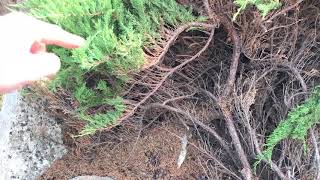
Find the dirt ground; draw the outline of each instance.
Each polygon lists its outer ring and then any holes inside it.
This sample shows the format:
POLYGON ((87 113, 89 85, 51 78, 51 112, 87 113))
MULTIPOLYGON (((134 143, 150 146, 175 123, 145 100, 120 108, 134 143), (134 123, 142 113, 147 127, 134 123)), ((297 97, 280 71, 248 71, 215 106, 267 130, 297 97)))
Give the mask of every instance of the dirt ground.
POLYGON ((75 145, 69 137, 66 140, 71 147, 68 154, 60 160, 56 161, 39 179, 46 180, 60 180, 69 179, 75 176, 84 175, 110 176, 116 179, 170 179, 174 180, 191 179, 203 180, 208 179, 206 175, 199 159, 201 157, 193 147, 189 145, 186 160, 179 169, 177 166, 177 160, 181 150, 181 137, 185 134, 184 130, 171 123, 162 125, 150 128, 143 131, 128 132, 125 130, 120 130, 123 132, 110 132, 91 137, 81 138, 75 145))

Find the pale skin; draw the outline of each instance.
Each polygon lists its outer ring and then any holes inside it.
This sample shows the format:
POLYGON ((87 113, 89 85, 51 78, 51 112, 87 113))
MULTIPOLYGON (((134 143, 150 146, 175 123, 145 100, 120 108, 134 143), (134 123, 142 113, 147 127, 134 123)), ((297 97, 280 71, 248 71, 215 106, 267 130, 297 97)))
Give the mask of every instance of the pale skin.
POLYGON ((18 89, 28 84, 46 77, 51 77, 59 71, 61 65, 59 57, 54 54, 46 52, 46 45, 54 45, 66 48, 76 48, 81 47, 84 43, 86 41, 82 38, 65 31, 59 27, 36 19, 21 13, 11 13, 4 16, 0 16, 0 25, 1 23, 0 32, 0 94, 7 93, 18 89))

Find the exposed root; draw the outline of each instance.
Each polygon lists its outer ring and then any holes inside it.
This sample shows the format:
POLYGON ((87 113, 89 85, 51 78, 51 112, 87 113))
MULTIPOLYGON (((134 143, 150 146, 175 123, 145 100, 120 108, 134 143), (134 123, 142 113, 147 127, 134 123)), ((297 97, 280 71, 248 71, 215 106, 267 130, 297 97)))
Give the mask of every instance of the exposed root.
POLYGON ((310 131, 312 143, 314 147, 315 157, 314 156, 315 161, 316 171, 316 179, 320 179, 320 157, 318 145, 317 139, 315 134, 314 129, 311 129, 310 131))
MULTIPOLYGON (((213 27, 208 40, 204 47, 196 54, 190 58, 175 67, 171 68, 166 68, 166 72, 161 72, 159 68, 155 67, 150 70, 146 73, 147 75, 143 78, 139 80, 133 85, 131 86, 140 85, 144 85, 147 90, 148 88, 149 93, 135 94, 131 92, 129 93, 133 95, 132 99, 126 100, 127 102, 131 102, 139 96, 141 98, 137 103, 133 104, 127 104, 127 106, 131 106, 127 111, 125 114, 114 126, 116 126, 122 122, 123 120, 127 119, 133 115, 146 101, 154 95, 168 78, 178 70, 186 65, 191 62, 195 60, 205 51, 206 51, 212 41, 212 40, 214 36, 215 28, 213 27), (150 79, 150 77, 157 78, 155 79, 150 79), (142 81, 146 80, 146 82, 142 81)), ((184 28, 181 29, 185 30, 184 28)), ((107 127, 110 128, 112 127, 107 127)))
POLYGON ((183 25, 179 27, 174 31, 172 32, 168 29, 165 30, 163 34, 164 34, 164 37, 168 37, 171 38, 166 41, 162 42, 157 42, 153 43, 160 48, 151 50, 147 47, 145 49, 150 55, 146 57, 146 60, 150 63, 146 63, 142 69, 147 69, 155 65, 162 63, 163 60, 170 48, 175 42, 178 37, 189 28, 198 28, 211 29, 217 27, 214 25, 205 23, 197 22, 192 22, 183 25), (164 44, 163 47, 161 47, 161 44, 164 44))
MULTIPOLYGON (((165 104, 154 103, 147 106, 146 109, 156 108, 160 108, 168 110, 179 114, 183 115, 194 123, 207 131, 211 134, 217 139, 220 144, 224 149, 230 156, 230 157, 234 157, 233 156, 229 147, 225 142, 215 130, 209 127, 200 121, 196 118, 185 112, 179 109, 169 106, 165 104)), ((227 171, 231 171, 230 170, 226 168, 226 167, 222 165, 222 167, 226 169, 227 171)), ((236 164, 236 161, 235 162, 236 164)))
MULTIPOLYGON (((241 46, 240 37, 233 26, 231 22, 228 18, 223 15, 219 15, 219 19, 224 26, 225 26, 232 38, 233 44, 234 44, 230 70, 226 86, 225 85, 225 90, 223 94, 217 103, 218 103, 225 118, 226 123, 233 143, 236 149, 243 166, 241 172, 244 178, 248 180, 252 178, 252 172, 247 156, 244 151, 237 133, 232 116, 231 107, 231 99, 229 99, 230 93, 232 93, 232 90, 234 87, 236 75, 238 68, 239 61, 241 50, 241 46)), ((209 15, 213 19, 215 19, 215 16, 211 10, 208 0, 204 0, 204 3, 209 15)))

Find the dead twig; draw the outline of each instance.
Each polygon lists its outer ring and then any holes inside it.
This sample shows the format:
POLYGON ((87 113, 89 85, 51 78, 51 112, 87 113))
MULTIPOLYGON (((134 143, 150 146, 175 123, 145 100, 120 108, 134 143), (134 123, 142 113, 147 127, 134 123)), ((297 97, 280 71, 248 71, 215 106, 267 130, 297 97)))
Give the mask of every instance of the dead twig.
MULTIPOLYGON (((253 145, 254 150, 252 151, 256 151, 257 154, 261 154, 261 150, 257 136, 256 130, 252 127, 250 122, 251 118, 250 110, 250 106, 254 104, 257 92, 256 87, 258 83, 259 80, 256 80, 256 78, 254 74, 250 79, 251 83, 250 82, 249 87, 245 94, 241 98, 235 98, 239 100, 235 102, 236 105, 237 113, 239 116, 239 118, 243 119, 244 125, 246 128, 250 136, 249 140, 253 145)), ((278 166, 278 165, 273 162, 273 161, 269 162, 264 160, 265 163, 271 163, 271 169, 282 179, 288 179, 278 166)), ((237 90, 240 92, 243 90, 241 85, 236 86, 241 89, 237 90)), ((258 79, 262 79, 261 75, 258 79)), ((262 76, 265 76, 265 73, 263 73, 262 76)))
POLYGON ((199 57, 203 52, 205 52, 211 43, 213 39, 215 30, 215 28, 213 27, 209 37, 206 44, 205 45, 200 51, 189 59, 188 59, 177 66, 173 68, 172 68, 162 77, 160 81, 157 82, 157 84, 155 84, 151 91, 136 104, 130 109, 126 112, 124 116, 117 121, 117 123, 112 126, 107 127, 107 129, 109 129, 118 125, 124 120, 127 119, 133 115, 139 107, 145 103, 150 97, 154 95, 168 78, 178 70, 185 66, 189 63, 193 61, 199 57))
POLYGON ((231 22, 228 18, 224 16, 220 16, 221 22, 225 27, 228 31, 231 36, 233 43, 234 43, 233 48, 233 52, 232 56, 230 69, 228 79, 226 85, 226 89, 222 95, 226 97, 229 96, 231 92, 233 87, 234 87, 237 70, 238 68, 239 60, 241 52, 241 44, 240 37, 238 33, 233 26, 231 22))
MULTIPOLYGON (((241 180, 241 178, 236 174, 225 166, 222 162, 211 154, 207 152, 207 151, 203 149, 198 147, 198 146, 191 142, 189 142, 189 145, 193 146, 195 148, 200 152, 216 162, 217 165, 221 167, 228 173, 230 174, 227 174, 239 180, 241 180)), ((181 137, 165 129, 164 130, 172 134, 178 138, 181 139, 181 137)))
MULTIPOLYGON (((317 171, 317 179, 320 179, 320 156, 319 152, 318 145, 314 132, 313 128, 310 129, 311 141, 314 147, 315 155, 315 161, 317 165, 316 167, 317 171)), ((300 83, 302 87, 304 94, 307 94, 308 89, 305 81, 298 70, 294 67, 291 65, 286 65, 293 73, 300 83)))
POLYGON ((219 19, 215 13, 213 12, 211 8, 208 0, 203 0, 203 3, 208 14, 208 15, 212 21, 219 21, 219 19))
POLYGON ((285 14, 285 13, 299 5, 299 4, 303 2, 303 0, 298 0, 296 3, 283 9, 270 17, 271 18, 266 19, 266 22, 271 22, 272 20, 280 15, 285 14))
POLYGON ((171 37, 166 43, 166 44, 162 50, 161 54, 157 57, 156 58, 157 60, 148 65, 150 67, 157 64, 160 64, 163 60, 165 56, 169 50, 171 46, 175 43, 176 39, 185 31, 190 28, 193 27, 193 28, 198 27, 209 29, 211 29, 215 28, 215 26, 210 24, 198 22, 191 22, 186 24, 185 24, 179 27, 172 33, 171 37))
MULTIPOLYGON (((222 96, 219 100, 218 103, 225 118, 226 123, 232 140, 243 166, 243 171, 242 169, 241 173, 246 180, 252 179, 252 174, 250 165, 244 150, 243 149, 239 138, 232 118, 232 114, 230 110, 231 109, 230 100, 228 97, 231 93, 235 83, 236 74, 238 67, 241 50, 241 46, 240 37, 238 33, 233 26, 231 22, 227 17, 223 15, 218 15, 219 19, 228 31, 231 36, 232 40, 234 44, 233 51, 228 79, 226 85, 225 91, 224 91, 222 96)), ((208 0, 204 0, 204 3, 209 15, 209 16, 213 16, 211 9, 209 5, 208 0)))
POLYGON ((222 112, 225 117, 226 125, 227 123, 228 130, 233 142, 233 144, 235 147, 240 159, 243 166, 241 173, 244 177, 246 180, 252 179, 252 171, 249 162, 245 153, 243 149, 239 138, 234 124, 233 122, 232 115, 229 109, 229 107, 227 107, 225 103, 220 103, 221 108, 222 112))
POLYGON ((307 93, 308 89, 306 84, 303 78, 297 68, 292 65, 286 64, 288 63, 284 63, 280 65, 283 66, 284 66, 290 69, 291 71, 295 76, 301 85, 302 89, 304 93, 307 93))
POLYGON ((316 167, 316 179, 320 179, 320 158, 318 145, 315 133, 313 127, 310 131, 312 143, 314 147, 315 155, 315 163, 317 164, 316 167))
POLYGON ((218 103, 220 105, 222 112, 225 117, 225 120, 231 137, 234 145, 236 149, 243 166, 243 170, 241 172, 245 179, 252 179, 252 171, 248 160, 237 133, 233 120, 231 110, 230 98, 229 97, 234 87, 236 74, 237 72, 239 61, 241 50, 241 46, 240 37, 230 21, 227 17, 221 16, 220 15, 221 23, 224 25, 231 35, 234 45, 231 63, 228 79, 227 81, 225 90, 218 103))
POLYGON ((157 103, 152 103, 147 106, 146 109, 157 108, 161 108, 177 113, 182 115, 189 119, 197 125, 207 131, 216 138, 219 143, 226 151, 232 159, 236 162, 233 158, 233 154, 223 138, 213 129, 206 125, 202 122, 196 118, 185 112, 179 109, 172 107, 168 105, 157 103))

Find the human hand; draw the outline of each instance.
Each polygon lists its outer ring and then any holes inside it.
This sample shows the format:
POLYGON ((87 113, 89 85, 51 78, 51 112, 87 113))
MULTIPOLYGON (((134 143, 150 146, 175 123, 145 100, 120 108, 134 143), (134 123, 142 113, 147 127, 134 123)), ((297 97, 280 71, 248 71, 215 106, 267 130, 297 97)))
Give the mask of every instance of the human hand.
POLYGON ((4 16, 0 16, 0 22, 1 26, 0 31, 0 94, 9 92, 20 88, 26 85, 42 78, 54 75, 60 68, 60 60, 56 55, 46 52, 46 45, 55 45, 67 48, 77 48, 84 44, 84 39, 78 36, 69 33, 63 30, 59 27, 36 19, 28 16, 22 13, 11 13, 4 16))

